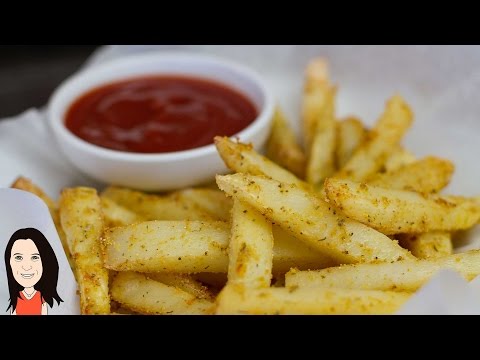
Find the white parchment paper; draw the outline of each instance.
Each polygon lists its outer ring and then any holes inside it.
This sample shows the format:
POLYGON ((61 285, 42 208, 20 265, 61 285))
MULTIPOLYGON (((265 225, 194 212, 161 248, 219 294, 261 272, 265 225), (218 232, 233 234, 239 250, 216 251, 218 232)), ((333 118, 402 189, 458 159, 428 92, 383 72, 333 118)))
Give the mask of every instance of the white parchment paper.
MULTIPOLYGON (((419 157, 432 154, 447 158, 455 163, 456 171, 452 182, 445 192, 460 195, 480 195, 480 167, 477 160, 480 155, 480 46, 305 46, 293 45, 257 46, 251 45, 143 46, 110 46, 99 49, 83 67, 88 67, 120 57, 146 51, 179 50, 189 50, 213 54, 241 62, 257 70, 266 80, 297 131, 299 127, 300 104, 304 69, 309 59, 319 55, 327 57, 330 61, 333 80, 339 85, 338 100, 338 112, 340 116, 351 114, 359 115, 368 125, 373 124, 383 109, 386 99, 396 92, 402 94, 411 105, 415 113, 415 124, 404 140, 405 146, 419 157)), ((89 185, 101 187, 75 170, 63 157, 46 131, 44 113, 37 109, 30 109, 24 113, 0 123, 0 187, 8 187, 18 175, 28 176, 44 188, 51 196, 56 197, 62 187, 76 185, 89 185)), ((440 314, 463 313, 480 313, 480 280, 468 284, 452 272, 446 271, 439 274, 410 300, 400 313, 406 314, 431 313, 440 314)), ((474 230, 462 235, 457 245, 457 251, 480 247, 480 233, 478 225, 474 230)))

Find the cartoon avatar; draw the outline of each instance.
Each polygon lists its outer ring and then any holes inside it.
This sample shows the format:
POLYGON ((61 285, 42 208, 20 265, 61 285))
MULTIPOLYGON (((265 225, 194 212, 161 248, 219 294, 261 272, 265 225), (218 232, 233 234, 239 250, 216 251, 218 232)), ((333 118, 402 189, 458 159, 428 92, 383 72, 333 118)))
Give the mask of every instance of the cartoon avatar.
POLYGON ((56 299, 58 305, 63 301, 57 293, 57 286, 59 267, 57 259, 53 250, 45 236, 38 230, 34 228, 24 228, 16 231, 11 237, 6 247, 5 256, 6 271, 8 279, 8 284, 10 296, 10 303, 6 311, 10 309, 12 315, 48 315, 48 309, 47 304, 52 308, 56 299))

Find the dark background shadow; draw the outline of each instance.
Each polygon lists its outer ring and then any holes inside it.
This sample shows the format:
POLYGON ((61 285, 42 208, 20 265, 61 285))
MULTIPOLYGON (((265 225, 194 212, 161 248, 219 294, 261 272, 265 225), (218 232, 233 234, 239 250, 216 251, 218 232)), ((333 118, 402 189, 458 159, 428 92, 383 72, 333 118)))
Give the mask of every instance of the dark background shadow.
POLYGON ((12 45, 8 46, 0 45, 0 118, 16 115, 31 107, 40 107, 46 104, 53 90, 66 78, 77 70, 99 45, 12 45))

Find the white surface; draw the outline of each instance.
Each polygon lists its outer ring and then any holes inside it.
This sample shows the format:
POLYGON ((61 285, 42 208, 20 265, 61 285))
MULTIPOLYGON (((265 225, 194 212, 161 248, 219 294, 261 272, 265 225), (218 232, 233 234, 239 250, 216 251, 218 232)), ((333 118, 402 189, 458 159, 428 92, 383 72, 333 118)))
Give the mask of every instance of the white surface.
MULTIPOLYGON (((57 291, 62 301, 59 306, 55 300, 52 308, 48 307, 48 315, 63 314, 79 314, 79 299, 76 293, 76 283, 67 259, 64 252, 59 238, 47 207, 42 200, 32 194, 22 191, 14 189, 0 189, 0 252, 3 263, 5 248, 12 234, 16 231, 23 228, 32 227, 37 229, 42 232, 49 242, 53 249, 59 264, 59 274, 57 286, 57 291)), ((5 264, 0 265, 0 315, 9 315, 6 311, 9 303, 9 297, 5 264)))
MULTIPOLYGON (((333 80, 339 85, 338 111, 340 115, 353 114, 359 115, 367 124, 373 124, 384 107, 385 100, 395 92, 402 94, 411 105, 416 115, 415 124, 404 141, 405 146, 418 156, 432 154, 448 158, 456 164, 456 172, 447 192, 462 195, 480 195, 480 168, 477 161, 480 151, 480 102, 477 97, 480 92, 480 47, 476 46, 235 46, 212 46, 112 46, 100 50, 87 66, 121 56, 143 51, 166 49, 191 49, 232 59, 254 68, 264 77, 293 124, 298 129, 303 72, 304 67, 310 58, 320 55, 325 56, 330 60, 333 80)), ((42 114, 31 110, 10 121, 0 123, 0 186, 8 186, 20 174, 31 178, 55 197, 63 186, 93 184, 66 163, 58 150, 46 136, 42 114)), ((449 309, 436 307, 438 313, 456 313, 454 291, 445 291, 458 285, 458 280, 441 275, 432 286, 439 289, 424 291, 415 298, 428 307, 440 299, 453 306, 449 309)), ((469 233, 462 244, 470 248, 480 247, 480 232, 477 228, 469 233)), ((411 314, 416 312, 410 308, 406 307, 411 314)))
POLYGON ((62 151, 78 169, 100 181, 148 191, 161 191, 197 185, 210 181, 216 174, 227 171, 213 144, 180 152, 157 154, 139 154, 116 151, 95 146, 80 139, 67 130, 64 124, 65 114, 73 102, 87 92, 100 86, 140 76, 166 74, 197 76, 226 84, 246 95, 254 104, 259 112, 258 117, 247 127, 237 134, 238 138, 247 143, 252 143, 258 148, 262 148, 268 136, 274 106, 273 97, 260 76, 242 65, 205 55, 177 52, 158 52, 114 60, 85 70, 64 82, 55 92, 48 104, 47 121, 62 151))

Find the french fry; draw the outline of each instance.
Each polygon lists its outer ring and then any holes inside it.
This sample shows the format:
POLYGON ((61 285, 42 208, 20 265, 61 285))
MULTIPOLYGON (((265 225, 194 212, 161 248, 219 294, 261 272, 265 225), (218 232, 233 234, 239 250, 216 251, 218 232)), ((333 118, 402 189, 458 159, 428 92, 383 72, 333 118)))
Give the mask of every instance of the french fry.
POLYGON ((311 145, 307 154, 306 177, 307 182, 315 186, 321 186, 325 178, 331 176, 335 171, 336 128, 335 111, 335 106, 336 88, 330 87, 327 91, 325 102, 320 112, 315 117, 313 129, 314 133, 311 139, 311 145))
POLYGON ((101 196, 101 207, 104 219, 105 227, 111 227, 124 226, 132 224, 138 222, 144 221, 144 218, 137 214, 118 204, 109 198, 107 197, 101 196))
MULTIPOLYGON (((419 161, 411 160, 414 156, 402 151, 397 151, 396 154, 404 154, 398 157, 399 164, 401 160, 405 164, 400 166, 395 170, 389 171, 377 175, 368 181, 370 185, 382 187, 390 189, 409 190, 427 194, 439 191, 448 185, 454 170, 454 166, 450 161, 433 157, 427 157, 419 161)), ((410 235, 404 235, 399 238, 400 244, 418 258, 438 257, 452 254, 452 248, 451 235, 447 232, 433 232, 424 234, 410 235)))
POLYGON ((196 204, 187 202, 181 199, 177 194, 162 196, 149 194, 124 188, 111 186, 103 191, 102 196, 110 199, 114 201, 118 204, 136 213, 147 220, 215 220, 207 212, 196 204))
POLYGON ((219 190, 215 190, 206 188, 201 189, 199 188, 179 190, 169 195, 170 197, 178 199, 181 203, 188 204, 192 204, 199 208, 210 216, 213 220, 230 221, 230 211, 232 207, 232 202, 224 193, 219 190))
POLYGON ((204 299, 212 301, 214 297, 207 287, 203 285, 198 281, 193 278, 193 276, 185 274, 167 273, 150 273, 145 275, 150 279, 157 281, 169 286, 175 287, 188 293, 194 296, 199 299, 204 299))
POLYGON ((306 70, 306 74, 303 104, 303 128, 305 143, 307 151, 306 178, 307 182, 315 186, 319 185, 325 178, 332 175, 335 171, 336 123, 334 115, 335 111, 334 105, 336 93, 336 88, 329 83, 328 66, 326 59, 320 58, 316 58, 309 63, 306 70))
POLYGON ((219 154, 222 158, 228 168, 236 172, 254 175, 262 175, 270 177, 273 179, 290 184, 295 184, 301 188, 309 189, 310 187, 307 183, 299 179, 293 174, 255 151, 252 146, 233 141, 226 137, 221 137, 217 136, 214 140, 219 154))
POLYGON ((410 233, 423 233, 433 231, 444 231, 448 232, 471 228, 480 218, 480 206, 470 199, 457 197, 444 197, 437 195, 423 196, 415 192, 400 190, 391 190, 345 180, 329 178, 325 183, 325 191, 330 201, 349 217, 372 227, 385 234, 410 233))
POLYGON ((59 212, 58 208, 57 203, 44 192, 39 186, 35 184, 30 180, 23 177, 18 177, 10 187, 13 188, 26 191, 38 196, 43 200, 49 209, 50 213, 63 247, 66 256, 70 266, 73 272, 75 273, 74 268, 75 265, 70 252, 67 242, 65 234, 60 222, 59 212))
POLYGON ((124 227, 120 227, 106 230, 104 238, 105 260, 105 267, 112 270, 123 271, 156 272, 195 273, 202 272, 226 272, 228 264, 227 249, 228 245, 229 227, 225 222, 179 221, 149 221, 124 227))
POLYGON ((199 299, 188 293, 175 287, 166 285, 162 283, 148 278, 145 274, 141 274, 130 272, 121 272, 114 278, 111 291, 113 299, 130 309, 143 314, 172 314, 176 315, 193 314, 210 314, 214 312, 214 307, 213 303, 205 299, 199 299))
POLYGON ((218 296, 216 313, 225 315, 232 314, 248 314, 252 315, 259 314, 374 314, 390 314, 396 311, 407 301, 412 294, 388 291, 374 291, 343 289, 328 289, 301 287, 294 286, 283 288, 274 287, 263 289, 257 289, 247 288, 240 285, 227 285, 218 296))
MULTIPOLYGON (((230 234, 230 228, 225 222, 175 221, 152 221, 111 229, 106 229, 104 239, 104 255, 105 267, 115 271, 160 272, 189 273, 209 272, 214 273, 227 273, 228 265, 228 257, 227 252, 230 234)), ((327 267, 337 263, 331 259, 308 248, 302 244, 295 245, 289 237, 283 237, 277 241, 275 238, 273 264, 275 273, 286 272, 293 266, 305 269, 315 269, 327 267)))
POLYGON ((258 211, 234 198, 234 203, 232 211, 232 222, 231 237, 228 252, 229 256, 228 279, 229 284, 239 283, 248 287, 261 288, 270 286, 272 276, 273 250, 273 240, 272 225, 258 211))
POLYGON ((311 148, 318 118, 322 116, 330 88, 328 65, 326 59, 320 58, 316 58, 311 61, 306 68, 305 79, 304 94, 302 107, 303 127, 303 133, 305 146, 308 154, 311 148))
POLYGON ((336 158, 337 167, 342 168, 352 156, 356 149, 366 140, 367 132, 361 120, 355 117, 347 117, 347 118, 337 123, 337 135, 336 158))
POLYGON ((367 181, 369 185, 391 189, 408 190, 427 194, 437 192, 441 190, 448 185, 453 174, 454 170, 454 165, 450 161, 434 157, 428 157, 406 165, 396 170, 377 175, 367 181))
POLYGON ((317 250, 308 246, 303 242, 298 240, 277 225, 273 225, 272 229, 274 237, 274 247, 273 270, 273 274, 277 276, 281 275, 292 268, 309 269, 321 269, 339 265, 339 262, 333 258, 322 254, 317 250))
POLYGON ((379 263, 346 265, 315 271, 290 271, 286 276, 286 287, 297 286, 301 288, 307 287, 324 288, 341 288, 371 290, 386 290, 412 292, 416 291, 422 286, 436 273, 442 269, 449 269, 459 272, 468 282, 480 274, 480 250, 472 250, 464 253, 437 258, 398 261, 394 263, 379 263))
POLYGON ((103 231, 103 221, 100 200, 95 189, 79 187, 64 189, 61 194, 59 203, 60 207, 60 220, 66 235, 67 243, 75 263, 76 278, 79 284, 81 312, 85 314, 104 314, 110 312, 110 304, 108 271, 103 266, 100 245, 100 241, 103 231))
POLYGON ((416 257, 422 259, 443 257, 452 254, 453 250, 451 234, 447 232, 428 232, 430 233, 418 234, 401 234, 398 238, 400 245, 407 249, 416 257))
POLYGON ((392 152, 388 157, 385 163, 384 168, 385 172, 390 172, 395 171, 404 166, 412 163, 416 161, 416 159, 414 155, 399 145, 392 151, 392 152))
POLYGON ((413 120, 413 114, 409 107, 400 95, 396 95, 387 101, 386 108, 384 112, 373 129, 369 132, 367 140, 357 149, 345 165, 334 177, 348 179, 355 181, 364 181, 376 173, 382 168, 394 149, 410 126, 413 120))
POLYGON ((301 147, 297 142, 296 136, 285 117, 285 116, 279 107, 277 107, 272 123, 272 129, 268 140, 266 153, 267 157, 276 163, 295 174, 298 178, 302 179, 305 175, 306 157, 301 147))
POLYGON ((311 247, 341 263, 367 262, 380 260, 391 261, 413 257, 408 251, 400 247, 397 242, 367 226, 347 218, 339 213, 315 194, 301 189, 292 184, 286 184, 264 177, 240 174, 216 176, 218 186, 229 195, 238 198, 256 209, 271 221, 280 226, 296 238, 303 241, 311 247))

